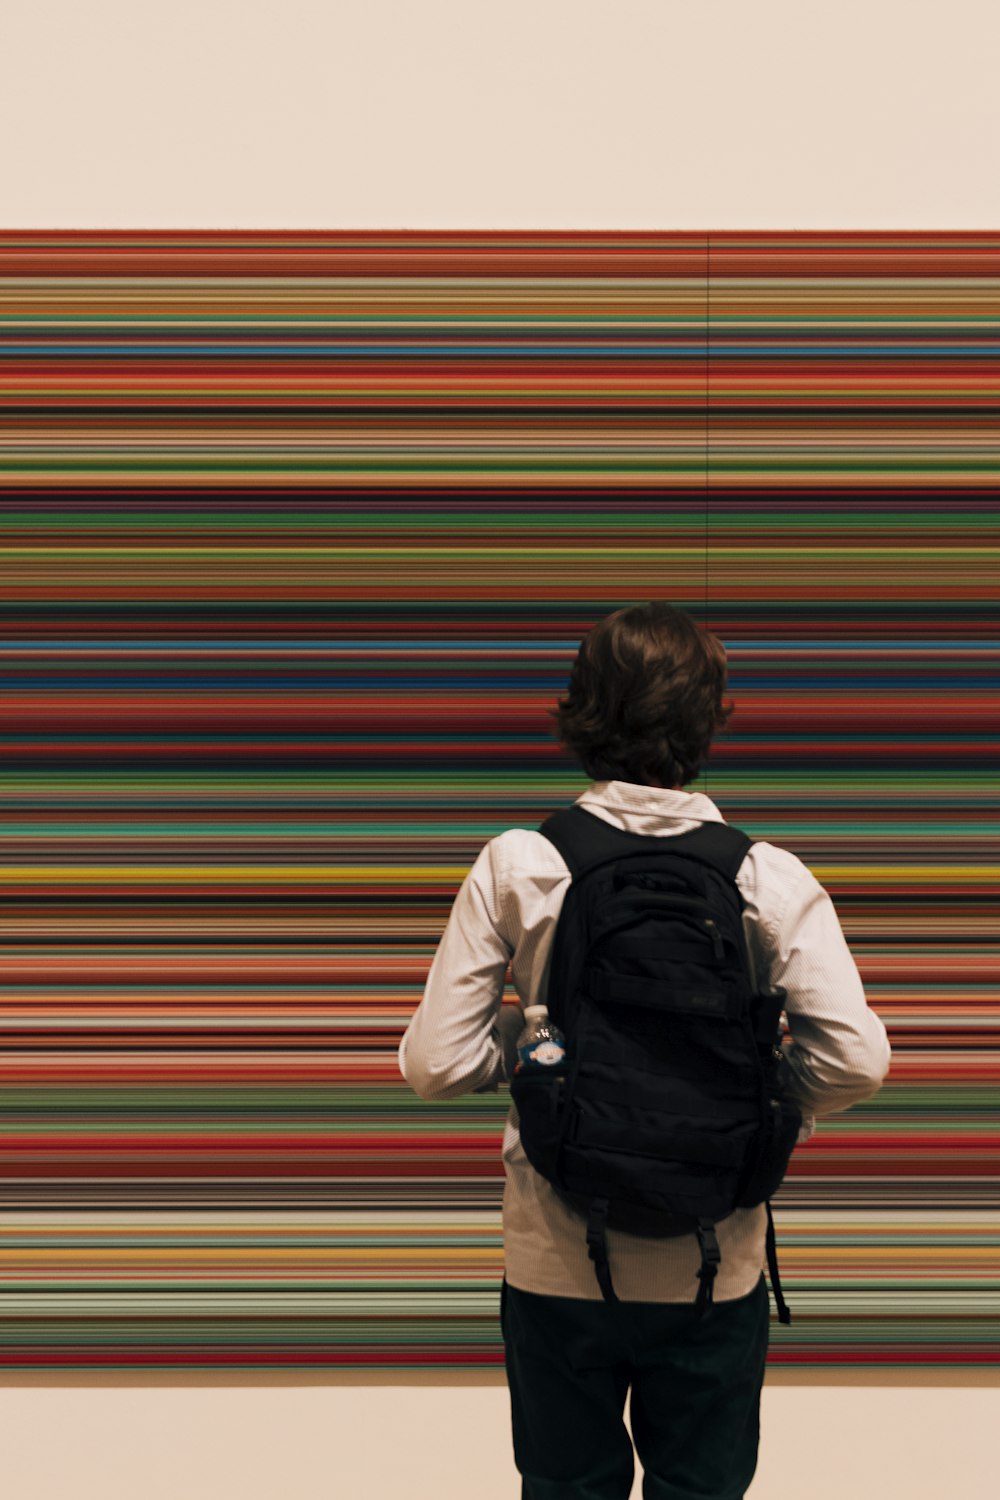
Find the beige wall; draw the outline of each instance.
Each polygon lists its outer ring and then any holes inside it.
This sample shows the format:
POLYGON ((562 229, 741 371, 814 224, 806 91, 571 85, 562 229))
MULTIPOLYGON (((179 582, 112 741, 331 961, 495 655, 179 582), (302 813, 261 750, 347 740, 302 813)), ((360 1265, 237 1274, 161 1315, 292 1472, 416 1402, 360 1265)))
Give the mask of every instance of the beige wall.
MULTIPOLYGON (((827 6, 788 0, 292 0, 5 0, 0 9, 0 227, 550 228, 763 229, 1000 229, 1000 5, 984 0, 850 0, 827 6)), ((38 1379, 5 1372, 0 1388, 3 1494, 18 1500, 279 1500, 307 1496, 408 1496, 410 1500, 514 1500, 507 1390, 487 1377, 441 1386, 430 1376, 389 1383, 308 1376, 271 1382, 222 1375, 205 1385, 193 1374, 162 1382, 69 1374, 38 1379)), ((867 1380, 864 1373, 773 1375, 765 1389, 762 1462, 752 1494, 766 1500, 992 1498, 994 1438, 1000 1412, 995 1376, 943 1372, 867 1380)))
POLYGON ((0 7, 0 225, 11 227, 221 227, 996 228, 1000 222, 999 6, 986 0, 837 0, 836 5, 783 0, 282 0, 5 0, 0 7))

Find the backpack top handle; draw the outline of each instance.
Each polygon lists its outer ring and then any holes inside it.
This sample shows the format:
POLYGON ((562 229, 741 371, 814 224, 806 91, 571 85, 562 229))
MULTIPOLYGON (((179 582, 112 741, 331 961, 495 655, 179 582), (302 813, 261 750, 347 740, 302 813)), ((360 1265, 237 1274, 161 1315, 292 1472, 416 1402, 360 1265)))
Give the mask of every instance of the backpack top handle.
POLYGON ((576 804, 551 814, 536 830, 551 841, 564 858, 574 880, 598 866, 621 858, 632 852, 638 853, 640 843, 652 852, 658 849, 686 854, 706 864, 732 881, 754 841, 745 833, 723 822, 705 822, 695 829, 679 835, 645 835, 618 828, 576 804))

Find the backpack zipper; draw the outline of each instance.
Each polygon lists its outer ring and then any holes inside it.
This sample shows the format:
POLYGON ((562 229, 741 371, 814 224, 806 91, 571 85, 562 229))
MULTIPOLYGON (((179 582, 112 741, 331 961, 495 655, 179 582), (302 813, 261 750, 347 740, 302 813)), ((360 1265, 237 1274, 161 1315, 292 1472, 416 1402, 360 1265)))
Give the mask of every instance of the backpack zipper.
MULTIPOLYGON (((713 918, 698 917, 695 911, 705 903, 691 901, 686 903, 676 902, 664 893, 664 901, 648 901, 636 903, 645 910, 634 914, 624 921, 612 921, 596 931, 591 946, 591 951, 613 934, 641 920, 644 914, 662 904, 675 910, 677 918, 707 935, 711 943, 714 957, 721 963, 725 963, 725 945, 718 927, 713 918)), ((609 903, 613 909, 614 903, 609 903)))

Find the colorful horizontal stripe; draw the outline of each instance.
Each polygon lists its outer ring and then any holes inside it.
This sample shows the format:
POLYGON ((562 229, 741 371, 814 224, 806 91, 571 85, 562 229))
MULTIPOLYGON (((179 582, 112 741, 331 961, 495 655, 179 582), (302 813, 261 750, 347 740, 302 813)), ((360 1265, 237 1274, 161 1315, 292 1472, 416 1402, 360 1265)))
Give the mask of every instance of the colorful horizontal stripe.
POLYGON ((499 1367, 501 1138, 507 1095, 424 1103, 400 1079, 395 1056, 458 885, 484 842, 509 826, 534 826, 587 784, 552 739, 550 718, 582 634, 608 609, 663 596, 705 619, 727 642, 735 714, 699 784, 736 825, 797 852, 829 889, 895 1053, 889 1081, 873 1100, 825 1123, 797 1155, 774 1206, 792 1326, 772 1326, 771 1364, 985 1366, 1000 1353, 997 1264, 999 883, 1000 236, 995 234, 167 233, 0 233, 0 671, 0 932, 5 958, 0 1016, 0 1366, 499 1367))

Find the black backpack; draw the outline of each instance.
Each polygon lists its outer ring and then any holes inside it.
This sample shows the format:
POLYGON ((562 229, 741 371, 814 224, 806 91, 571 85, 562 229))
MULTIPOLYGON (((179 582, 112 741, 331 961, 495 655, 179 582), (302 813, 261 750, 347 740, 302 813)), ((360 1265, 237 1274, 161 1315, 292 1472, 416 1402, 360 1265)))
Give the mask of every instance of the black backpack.
POLYGON ((782 1181, 801 1125, 801 1109, 780 1091, 778 1030, 785 991, 759 992, 753 984, 741 915, 744 903, 734 878, 753 841, 724 822, 707 822, 686 834, 666 836, 630 834, 576 805, 554 813, 539 828, 563 855, 572 876, 552 941, 547 1000, 550 1017, 566 1034, 567 1060, 554 1069, 520 1070, 510 1079, 525 1155, 571 1208, 585 1216, 587 1245, 605 1301, 616 1301, 608 1263, 606 1225, 649 1236, 697 1235, 702 1258, 694 1313, 700 1317, 711 1302, 720 1253, 714 1226, 736 1208, 767 1204, 767 1262, 780 1322, 791 1322, 780 1288, 770 1198, 782 1181))

